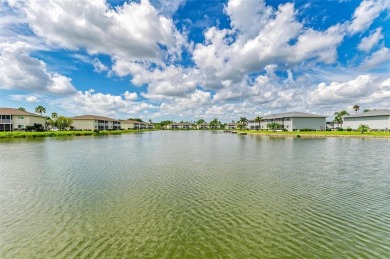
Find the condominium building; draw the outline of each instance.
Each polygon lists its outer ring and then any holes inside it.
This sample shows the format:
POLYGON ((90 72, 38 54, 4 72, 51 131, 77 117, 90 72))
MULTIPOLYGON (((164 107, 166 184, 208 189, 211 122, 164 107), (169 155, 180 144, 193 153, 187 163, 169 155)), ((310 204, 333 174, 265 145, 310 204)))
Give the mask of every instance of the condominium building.
POLYGON ((316 130, 326 130, 326 116, 319 115, 300 112, 285 112, 287 113, 282 113, 264 116, 261 121, 259 127, 259 123, 254 120, 249 120, 246 128, 254 130, 264 129, 268 129, 268 123, 276 123, 280 125, 281 129, 285 129, 289 131, 305 129, 316 130))
POLYGON ((375 110, 358 114, 351 115, 347 116, 343 116, 343 128, 349 128, 354 129, 356 130, 361 124, 368 125, 371 129, 378 130, 389 130, 390 128, 390 109, 377 109, 379 110, 375 110))
POLYGON ((209 129, 210 127, 211 126, 207 123, 201 123, 196 126, 198 130, 199 129, 209 129))
POLYGON ((187 123, 171 123, 173 124, 169 124, 165 127, 168 129, 189 129, 191 128, 191 124, 187 123))
POLYGON ((23 130, 28 126, 32 126, 35 124, 41 124, 45 129, 46 127, 46 118, 43 116, 24 111, 21 111, 17 109, 11 108, 0 108, 0 131, 6 131, 23 130))
POLYGON ((110 118, 101 116, 89 115, 84 115, 80 116, 77 116, 69 118, 72 119, 73 123, 74 129, 79 130, 114 130, 121 129, 121 125, 120 121, 110 118))

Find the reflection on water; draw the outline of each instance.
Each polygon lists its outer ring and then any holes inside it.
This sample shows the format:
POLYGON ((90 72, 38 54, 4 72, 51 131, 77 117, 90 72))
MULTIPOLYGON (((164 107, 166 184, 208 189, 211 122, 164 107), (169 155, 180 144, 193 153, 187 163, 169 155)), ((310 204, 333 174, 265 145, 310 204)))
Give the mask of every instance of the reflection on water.
POLYGON ((377 257, 381 258, 390 257, 390 162, 388 158, 390 141, 382 139, 345 139, 341 138, 309 139, 277 138, 225 134, 221 132, 190 131, 186 132, 156 132, 133 135, 4 141, 0 142, 0 257, 7 258, 131 257, 188 258, 232 257, 236 258, 259 257, 377 257))

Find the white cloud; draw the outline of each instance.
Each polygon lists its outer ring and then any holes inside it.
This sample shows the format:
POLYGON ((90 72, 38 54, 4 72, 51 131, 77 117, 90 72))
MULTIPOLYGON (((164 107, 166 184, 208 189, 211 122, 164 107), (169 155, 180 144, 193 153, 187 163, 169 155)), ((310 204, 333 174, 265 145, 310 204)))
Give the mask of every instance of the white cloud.
POLYGON ((390 8, 390 4, 388 0, 365 0, 361 2, 361 3, 354 13, 352 22, 348 25, 348 30, 352 35, 365 30, 368 29, 375 19, 380 15, 383 10, 390 8))
POLYGON ((324 83, 320 83, 317 88, 308 94, 309 104, 316 105, 346 104, 349 103, 364 103, 385 102, 390 96, 390 86, 388 83, 390 78, 384 79, 377 78, 369 74, 365 75, 361 75, 352 80, 344 82, 333 82, 328 85, 324 83))
POLYGON ((101 72, 108 71, 109 69, 108 67, 101 62, 98 58, 94 58, 93 63, 95 73, 96 72, 101 72))
POLYGON ((54 94, 70 94, 76 91, 71 82, 71 79, 60 74, 47 72, 46 64, 42 61, 29 55, 32 50, 31 45, 21 42, 17 42, 12 44, 8 43, 0 43, 0 88, 7 89, 15 89, 36 92, 46 92, 54 94))
POLYGON ((361 68, 368 69, 373 69, 378 68, 379 65, 389 63, 390 59, 390 49, 385 47, 384 47, 371 54, 371 56, 366 57, 360 66, 361 68))
POLYGON ((12 6, 23 11, 34 33, 56 47, 62 47, 73 50, 86 49, 90 54, 103 53, 118 57, 124 57, 138 59, 147 59, 159 61, 164 55, 160 49, 159 44, 166 46, 169 54, 173 55, 181 51, 179 46, 183 41, 181 34, 177 31, 172 20, 164 16, 158 14, 157 10, 146 0, 127 3, 112 9, 104 0, 88 1, 90 0, 70 1, 53 0, 44 2, 31 0, 17 1, 12 6))
POLYGON ((32 95, 11 95, 9 96, 11 100, 21 101, 30 102, 40 102, 41 100, 40 101, 39 97, 32 95))
POLYGON ((138 98, 137 93, 133 92, 135 93, 131 93, 127 91, 123 94, 126 100, 136 100, 138 98))
POLYGON ((375 46, 379 43, 379 41, 383 39, 383 36, 381 32, 382 30, 382 28, 377 28, 374 33, 372 33, 368 36, 363 38, 358 46, 358 49, 362 51, 368 52, 375 46))

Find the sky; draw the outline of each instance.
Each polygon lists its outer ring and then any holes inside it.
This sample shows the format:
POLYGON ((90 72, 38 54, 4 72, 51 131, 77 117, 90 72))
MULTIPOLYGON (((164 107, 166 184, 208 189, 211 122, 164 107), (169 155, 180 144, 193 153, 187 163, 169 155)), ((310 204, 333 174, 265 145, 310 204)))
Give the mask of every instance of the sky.
POLYGON ((23 107, 32 113, 38 105, 44 106, 48 115, 54 112, 66 116, 92 114, 119 119, 138 118, 155 121, 167 120, 180 121, 193 121, 202 118, 208 121, 216 118, 223 122, 289 111, 309 112, 333 117, 334 112, 344 110, 354 114, 353 105, 358 104, 361 112, 365 109, 390 108, 390 0, 314 0, 310 1, 254 0, 140 0, 135 1, 105 0, 0 0, 0 107, 23 107))

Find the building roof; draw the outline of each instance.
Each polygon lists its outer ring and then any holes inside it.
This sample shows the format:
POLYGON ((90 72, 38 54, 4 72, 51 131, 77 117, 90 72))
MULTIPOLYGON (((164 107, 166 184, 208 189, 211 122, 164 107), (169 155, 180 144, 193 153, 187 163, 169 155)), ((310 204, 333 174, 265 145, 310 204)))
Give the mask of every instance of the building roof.
POLYGON ((112 121, 116 121, 118 120, 102 116, 88 115, 82 115, 80 116, 70 117, 70 119, 75 120, 99 120, 112 121))
POLYGON ((208 126, 210 124, 208 123, 201 123, 199 124, 197 125, 199 126, 203 126, 201 125, 205 126, 208 126))
POLYGON ((140 124, 145 122, 141 122, 133 120, 120 120, 121 123, 136 124, 140 124))
POLYGON ((287 112, 283 113, 275 114, 263 116, 262 119, 269 119, 286 118, 296 117, 303 118, 326 118, 326 116, 314 114, 299 112, 287 112))
POLYGON ((352 118, 363 117, 380 116, 390 116, 390 109, 377 109, 379 110, 375 110, 358 114, 355 114, 347 116, 343 116, 343 118, 352 118))
POLYGON ((40 115, 24 111, 21 111, 17 109, 11 108, 0 108, 0 114, 3 115, 13 115, 32 116, 45 118, 45 117, 40 115))

